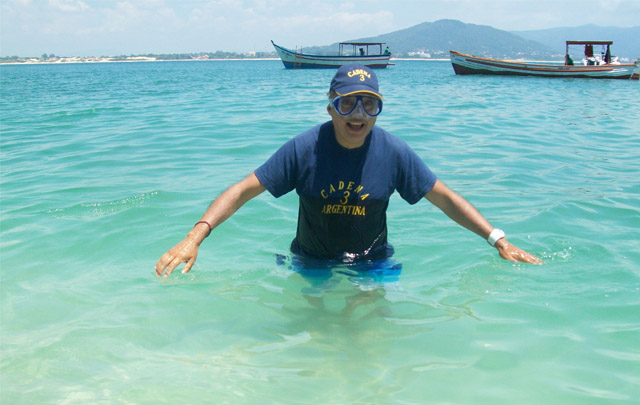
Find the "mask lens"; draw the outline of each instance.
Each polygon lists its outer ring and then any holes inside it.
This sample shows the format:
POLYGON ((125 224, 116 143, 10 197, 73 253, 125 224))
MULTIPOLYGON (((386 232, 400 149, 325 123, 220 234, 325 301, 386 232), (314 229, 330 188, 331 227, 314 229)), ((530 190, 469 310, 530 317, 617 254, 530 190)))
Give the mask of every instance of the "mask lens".
POLYGON ((336 97, 333 101, 333 105, 336 111, 341 115, 346 116, 354 112, 359 101, 366 114, 372 117, 379 115, 382 110, 382 100, 376 97, 359 95, 355 96, 342 96, 336 97))
POLYGON ((345 97, 339 97, 338 100, 338 112, 343 115, 347 115, 351 113, 355 109, 357 102, 357 97, 353 96, 347 96, 345 97))
POLYGON ((362 96, 361 101, 366 113, 371 116, 377 116, 381 111, 382 105, 382 101, 376 97, 372 97, 362 96))

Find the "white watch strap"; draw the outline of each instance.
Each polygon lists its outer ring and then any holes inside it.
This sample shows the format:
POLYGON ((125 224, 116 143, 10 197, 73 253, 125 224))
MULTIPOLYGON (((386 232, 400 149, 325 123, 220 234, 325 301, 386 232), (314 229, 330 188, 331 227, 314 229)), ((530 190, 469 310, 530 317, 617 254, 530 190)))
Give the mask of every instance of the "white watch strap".
POLYGON ((505 237, 506 236, 504 232, 500 229, 495 228, 490 234, 487 239, 487 241, 491 246, 495 246, 495 243, 500 239, 505 237))

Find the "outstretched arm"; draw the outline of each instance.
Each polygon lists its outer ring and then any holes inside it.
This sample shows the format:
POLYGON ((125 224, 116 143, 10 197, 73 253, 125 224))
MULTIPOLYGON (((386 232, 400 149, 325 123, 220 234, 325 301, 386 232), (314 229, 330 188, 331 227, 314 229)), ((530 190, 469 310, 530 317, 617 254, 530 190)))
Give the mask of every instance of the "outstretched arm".
MULTIPOLYGON (((462 197, 450 189, 443 183, 437 180, 432 190, 427 193, 425 197, 432 203, 444 212, 449 217, 462 226, 477 234, 486 240, 494 229, 488 221, 467 201, 462 197)), ((531 263, 540 263, 539 259, 523 250, 522 250, 511 244, 503 237, 497 241, 494 245, 503 259, 515 262, 520 261, 531 263)))
POLYGON ((158 276, 168 277, 182 262, 186 263, 181 273, 187 273, 195 263, 200 245, 213 229, 230 217, 244 204, 264 191, 265 189, 253 173, 243 180, 230 187, 211 204, 200 220, 180 243, 176 245, 162 256, 156 264, 155 269, 158 276))

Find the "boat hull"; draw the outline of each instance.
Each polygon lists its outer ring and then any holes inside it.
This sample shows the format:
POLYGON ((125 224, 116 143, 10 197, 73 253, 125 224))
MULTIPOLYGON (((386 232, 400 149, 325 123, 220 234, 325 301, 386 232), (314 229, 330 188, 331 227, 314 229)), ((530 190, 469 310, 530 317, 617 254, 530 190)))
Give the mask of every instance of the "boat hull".
POLYGON ((551 77, 576 78, 634 79, 638 80, 640 76, 640 62, 636 64, 614 64, 594 66, 563 65, 559 64, 524 63, 514 62, 477 57, 450 50, 451 63, 456 74, 461 75, 481 74, 486 75, 505 75, 551 77))
POLYGON ((390 55, 376 55, 354 56, 331 56, 307 54, 298 52, 279 46, 272 42, 286 69, 335 69, 347 64, 360 64, 375 69, 385 69, 390 63, 390 55))

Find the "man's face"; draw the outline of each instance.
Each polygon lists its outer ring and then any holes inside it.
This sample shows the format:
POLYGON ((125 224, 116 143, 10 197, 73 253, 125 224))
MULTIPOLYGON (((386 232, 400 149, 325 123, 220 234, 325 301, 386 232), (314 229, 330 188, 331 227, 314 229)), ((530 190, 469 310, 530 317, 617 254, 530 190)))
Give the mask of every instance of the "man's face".
POLYGON ((376 121, 377 117, 372 117, 365 113, 361 105, 358 105, 352 113, 346 116, 343 116, 336 112, 330 103, 327 108, 328 113, 331 116, 337 141, 342 146, 348 149, 354 149, 363 145, 368 135, 372 129, 376 121))

